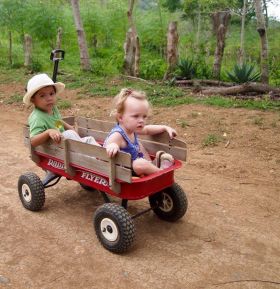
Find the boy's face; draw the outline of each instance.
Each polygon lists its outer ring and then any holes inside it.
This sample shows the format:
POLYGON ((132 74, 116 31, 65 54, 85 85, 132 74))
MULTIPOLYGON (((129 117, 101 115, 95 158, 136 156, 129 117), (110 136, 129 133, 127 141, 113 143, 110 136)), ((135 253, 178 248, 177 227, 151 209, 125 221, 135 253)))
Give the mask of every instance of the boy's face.
POLYGON ((118 120, 122 127, 125 129, 128 134, 141 131, 143 128, 145 124, 145 122, 148 116, 149 109, 149 105, 147 101, 148 100, 143 100, 137 99, 133 97, 128 97, 126 101, 125 102, 125 107, 124 111, 122 115, 118 117, 118 120))
POLYGON ((56 95, 55 88, 52 86, 48 86, 42 88, 35 93, 31 99, 32 103, 33 101, 34 106, 50 114, 52 113, 53 106, 55 105, 56 101, 56 95))

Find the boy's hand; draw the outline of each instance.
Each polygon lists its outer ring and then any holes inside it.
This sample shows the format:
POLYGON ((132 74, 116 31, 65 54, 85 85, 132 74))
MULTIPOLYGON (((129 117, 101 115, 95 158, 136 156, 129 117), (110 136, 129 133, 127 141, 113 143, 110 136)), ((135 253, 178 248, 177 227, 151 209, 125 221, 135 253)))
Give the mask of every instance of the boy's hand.
POLYGON ((119 148, 118 144, 114 143, 111 143, 107 145, 106 148, 107 153, 110 158, 111 158, 116 155, 120 148, 119 148))
POLYGON ((177 134, 176 130, 168 126, 166 126, 166 129, 165 127, 167 133, 169 134, 170 139, 172 139, 177 136, 177 134))
POLYGON ((61 141, 61 134, 58 130, 54 129, 48 129, 48 133, 50 138, 56 143, 60 143, 61 141))

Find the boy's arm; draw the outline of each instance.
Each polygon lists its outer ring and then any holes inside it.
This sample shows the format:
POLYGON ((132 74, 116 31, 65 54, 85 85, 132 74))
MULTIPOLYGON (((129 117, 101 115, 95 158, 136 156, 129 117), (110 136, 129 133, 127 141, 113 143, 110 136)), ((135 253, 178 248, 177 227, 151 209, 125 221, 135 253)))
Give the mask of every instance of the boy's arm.
POLYGON ((34 147, 38 146, 44 143, 50 138, 55 142, 58 143, 60 143, 61 139, 61 134, 58 130, 54 129, 49 129, 45 131, 36 135, 31 138, 31 145, 34 147))
POLYGON ((171 139, 175 137, 177 134, 176 130, 168 126, 164 125, 146 125, 141 132, 138 133, 140 134, 153 135, 161 133, 166 131, 171 139))

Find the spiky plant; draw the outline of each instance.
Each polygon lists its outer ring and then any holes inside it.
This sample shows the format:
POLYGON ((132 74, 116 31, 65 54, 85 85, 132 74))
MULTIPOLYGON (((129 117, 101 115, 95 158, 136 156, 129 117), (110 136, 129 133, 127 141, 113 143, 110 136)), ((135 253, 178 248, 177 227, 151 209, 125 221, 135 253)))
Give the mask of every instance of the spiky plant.
POLYGON ((239 84, 248 82, 259 81, 260 77, 260 73, 256 71, 254 65, 246 63, 244 63, 241 65, 236 64, 231 72, 227 71, 226 73, 230 80, 234 82, 239 84))
POLYGON ((189 59, 181 59, 178 64, 177 66, 179 70, 179 76, 185 79, 192 79, 196 74, 196 70, 195 66, 193 62, 193 60, 189 59))

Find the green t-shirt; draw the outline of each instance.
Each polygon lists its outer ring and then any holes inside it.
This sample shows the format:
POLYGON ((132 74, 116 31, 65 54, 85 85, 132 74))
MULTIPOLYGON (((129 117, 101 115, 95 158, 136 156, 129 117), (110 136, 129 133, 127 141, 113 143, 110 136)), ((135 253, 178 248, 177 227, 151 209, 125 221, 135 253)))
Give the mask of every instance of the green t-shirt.
POLYGON ((61 116, 56 106, 55 107, 54 105, 52 114, 49 114, 35 107, 33 111, 30 115, 28 119, 28 121, 30 132, 30 137, 32 137, 41 133, 47 130, 48 129, 58 129, 60 132, 64 132, 64 127, 62 122, 61 121, 61 116))

